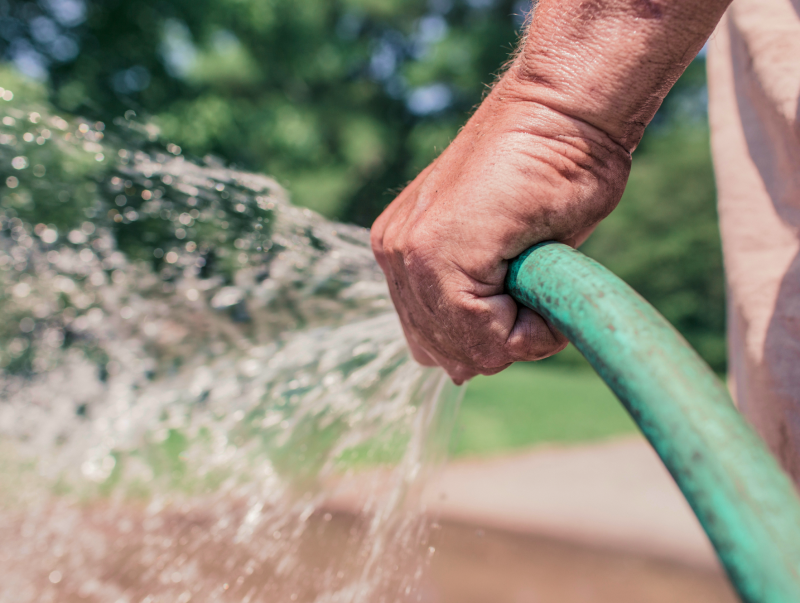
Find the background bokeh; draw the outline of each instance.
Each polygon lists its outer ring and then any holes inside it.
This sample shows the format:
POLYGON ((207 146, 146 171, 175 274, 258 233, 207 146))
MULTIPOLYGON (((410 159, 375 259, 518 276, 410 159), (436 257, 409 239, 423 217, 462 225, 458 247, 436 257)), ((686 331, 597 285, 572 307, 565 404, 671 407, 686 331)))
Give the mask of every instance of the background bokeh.
MULTIPOLYGON (((290 190, 294 202, 313 208, 327 216, 368 226, 395 193, 448 144, 498 73, 518 41, 530 3, 524 0, 45 0, 38 1, 0 0, 0 57, 43 88, 56 109, 108 122, 130 111, 161 129, 162 136, 198 158, 210 154, 239 167, 271 174, 290 190)), ((583 248, 623 277, 671 320, 718 372, 725 370, 724 291, 712 169, 709 157, 704 58, 695 61, 667 99, 635 155, 633 173, 623 203, 583 248)), ((4 159, 0 170, 15 172, 4 159)))

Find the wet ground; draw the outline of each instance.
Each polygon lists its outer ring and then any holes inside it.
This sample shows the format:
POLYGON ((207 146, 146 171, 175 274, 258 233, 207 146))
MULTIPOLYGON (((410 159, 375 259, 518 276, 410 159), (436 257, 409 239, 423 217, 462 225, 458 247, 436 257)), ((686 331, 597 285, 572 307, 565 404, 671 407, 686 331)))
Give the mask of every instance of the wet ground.
MULTIPOLYGON (((93 507, 80 510, 53 509, 49 518, 40 514, 38 525, 29 518, 23 522, 5 521, 0 527, 0 602, 187 603, 191 601, 211 601, 291 603, 370 601, 374 603, 417 600, 423 603, 694 603, 732 603, 736 600, 726 580, 718 570, 701 569, 673 562, 530 535, 523 535, 449 522, 432 525, 428 542, 417 554, 380 558, 374 568, 388 577, 380 588, 361 598, 352 584, 369 560, 356 544, 368 528, 366 521, 346 515, 317 514, 308 520, 305 536, 293 539, 291 547, 266 546, 262 537, 244 543, 241 534, 234 537, 199 508, 160 512, 157 522, 131 509, 93 507), (72 534, 66 542, 58 535, 72 534)), ((276 544, 283 536, 277 533, 272 535, 276 544)))
POLYGON ((366 471, 338 486, 339 495, 311 507, 303 496, 293 505, 255 505, 251 497, 220 493, 193 497, 169 497, 140 502, 111 498, 88 501, 73 497, 39 497, 4 507, 0 515, 0 603, 176 603, 224 601, 248 603, 623 603, 734 603, 735 597, 694 517, 656 456, 643 441, 630 439, 563 449, 538 449, 503 458, 454 462, 430 481, 427 494, 419 501, 438 522, 421 515, 418 504, 401 505, 381 523, 373 521, 383 507, 370 504, 394 492, 390 473, 366 471))

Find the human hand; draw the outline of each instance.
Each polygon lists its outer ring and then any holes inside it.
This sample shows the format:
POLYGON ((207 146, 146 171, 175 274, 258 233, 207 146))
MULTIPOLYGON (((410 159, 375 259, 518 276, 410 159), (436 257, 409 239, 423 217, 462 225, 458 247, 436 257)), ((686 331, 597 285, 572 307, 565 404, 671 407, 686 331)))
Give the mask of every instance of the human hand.
POLYGON ((667 92, 707 40, 731 0, 644 2, 637 0, 607 0, 587 3, 582 0, 538 0, 530 25, 528 37, 509 69, 451 145, 396 198, 373 225, 372 247, 384 272, 414 357, 424 365, 441 365, 458 384, 477 374, 497 373, 515 361, 539 359, 559 351, 565 344, 564 337, 529 309, 519 308, 503 287, 508 261, 539 241, 556 240, 576 247, 619 202, 629 173, 631 154, 667 92))
POLYGON ((530 99, 525 85, 517 81, 513 68, 497 85, 449 147, 401 193, 377 219, 372 230, 372 246, 388 284, 414 358, 423 365, 441 365, 458 385, 477 374, 495 374, 516 361, 541 359, 562 350, 567 343, 563 335, 533 311, 520 306, 503 290, 508 261, 536 243, 552 239, 577 247, 620 200, 629 173, 631 153, 601 130, 530 99))

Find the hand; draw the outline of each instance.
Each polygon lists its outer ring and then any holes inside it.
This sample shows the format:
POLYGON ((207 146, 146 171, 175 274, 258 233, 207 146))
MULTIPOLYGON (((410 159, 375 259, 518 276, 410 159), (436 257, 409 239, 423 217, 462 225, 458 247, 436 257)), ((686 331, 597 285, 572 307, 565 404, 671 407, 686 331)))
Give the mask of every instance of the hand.
POLYGON ((539 241, 555 240, 577 247, 620 200, 630 168, 630 152, 598 128, 531 100, 530 85, 518 83, 513 68, 497 85, 450 146, 401 193, 377 219, 372 230, 372 247, 387 281, 414 358, 423 365, 441 365, 457 385, 478 374, 495 374, 516 361, 541 359, 562 350, 567 343, 563 335, 534 312, 519 305, 503 291, 508 261, 539 241))

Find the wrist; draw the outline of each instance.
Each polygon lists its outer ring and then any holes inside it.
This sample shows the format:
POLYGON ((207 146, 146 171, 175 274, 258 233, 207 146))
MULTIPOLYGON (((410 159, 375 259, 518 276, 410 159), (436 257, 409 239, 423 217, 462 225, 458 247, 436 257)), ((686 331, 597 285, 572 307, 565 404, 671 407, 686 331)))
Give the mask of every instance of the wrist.
POLYGON ((629 149, 608 131, 585 117, 585 113, 570 110, 552 99, 546 86, 535 82, 521 81, 514 64, 496 84, 473 118, 478 128, 521 135, 530 139, 536 139, 538 144, 561 150, 559 154, 568 156, 585 155, 586 161, 577 161, 583 165, 599 162, 606 164, 629 164, 631 156, 629 149), (615 161, 609 161, 611 156, 616 157, 615 161))
POLYGON ((504 77, 521 98, 547 106, 561 113, 583 121, 599 129, 630 152, 636 147, 645 129, 669 90, 700 49, 724 11, 730 0, 713 0, 702 3, 677 0, 669 2, 639 2, 632 0, 605 0, 590 5, 579 0, 541 0, 533 16, 525 43, 504 77))

